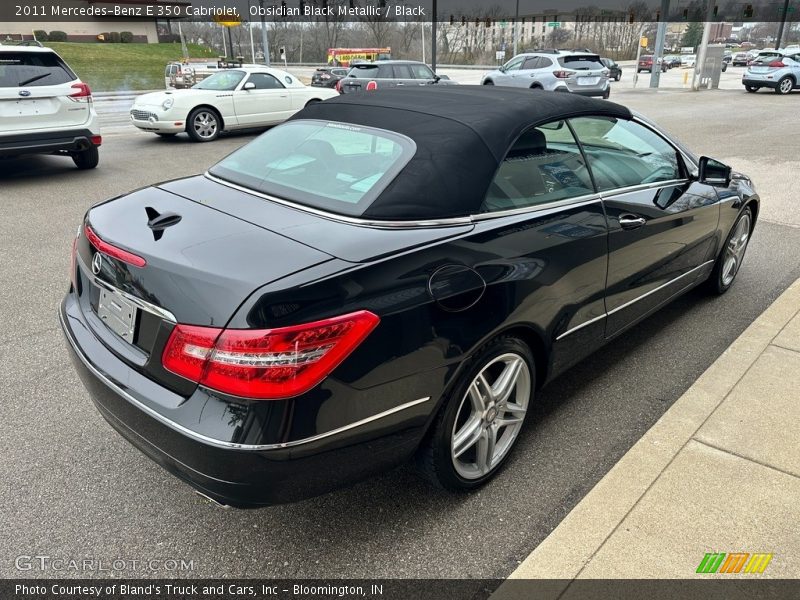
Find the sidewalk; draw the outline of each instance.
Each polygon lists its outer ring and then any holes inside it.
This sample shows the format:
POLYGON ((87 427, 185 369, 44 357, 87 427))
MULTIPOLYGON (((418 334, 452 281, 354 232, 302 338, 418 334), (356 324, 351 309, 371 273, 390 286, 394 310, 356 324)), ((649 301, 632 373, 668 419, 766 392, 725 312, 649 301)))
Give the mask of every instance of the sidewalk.
MULTIPOLYGON (((558 595, 575 579, 612 578, 800 578, 800 311, 800 283, 799 279, 768 308, 652 427, 511 575, 511 579, 561 579, 558 595), (696 574, 705 553, 727 553, 769 553, 773 555, 763 573, 696 574)), ((503 585, 494 597, 505 598, 503 585)), ((669 377, 669 365, 664 365, 664 376, 669 377)))

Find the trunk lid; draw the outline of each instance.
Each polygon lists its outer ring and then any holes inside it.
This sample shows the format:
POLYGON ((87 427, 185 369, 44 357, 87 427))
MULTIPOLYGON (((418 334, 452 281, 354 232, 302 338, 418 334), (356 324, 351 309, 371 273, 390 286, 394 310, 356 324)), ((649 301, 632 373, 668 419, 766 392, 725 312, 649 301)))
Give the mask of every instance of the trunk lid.
MULTIPOLYGON (((103 241, 144 258, 147 264, 142 269, 104 256, 100 278, 122 291, 171 312, 181 324, 223 327, 247 296, 262 285, 329 260, 332 256, 285 236, 158 188, 150 187, 94 207, 88 213, 87 222, 103 241), (159 223, 176 221, 177 214, 179 221, 159 230, 159 223), (157 228, 151 230, 149 222, 157 228)), ((83 265, 91 265, 93 253, 85 237, 81 235, 80 254, 83 265)))

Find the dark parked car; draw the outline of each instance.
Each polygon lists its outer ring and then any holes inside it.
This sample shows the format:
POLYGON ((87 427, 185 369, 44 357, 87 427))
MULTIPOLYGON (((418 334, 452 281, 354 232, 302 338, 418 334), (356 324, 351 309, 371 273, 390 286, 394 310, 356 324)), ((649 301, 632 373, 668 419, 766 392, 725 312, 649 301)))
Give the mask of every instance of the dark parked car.
POLYGON ((103 417, 136 447, 210 499, 234 506, 256 506, 300 499, 345 485, 413 458, 423 473, 448 490, 470 490, 490 480, 508 458, 540 386, 686 291, 700 284, 723 294, 735 281, 758 213, 759 200, 749 179, 719 162, 695 155, 650 122, 620 105, 573 95, 499 87, 429 87, 340 96, 308 107, 225 158, 202 175, 159 184, 95 205, 87 212, 73 246, 70 288, 60 307, 60 320, 77 370, 103 417))
MULTIPOLYGON (((653 55, 641 55, 637 67, 637 72, 641 73, 643 71, 652 72, 653 64, 653 55)), ((669 68, 669 63, 662 59, 657 60, 660 64, 661 72, 666 72, 669 68)))
POLYGON ((619 64, 612 59, 608 58, 601 58, 602 64, 608 69, 609 73, 608 77, 618 82, 621 78, 622 70, 619 64))
POLYGON ((668 55, 663 57, 662 61, 669 67, 667 68, 673 68, 680 67, 682 63, 681 62, 681 57, 678 55, 668 55))
POLYGON ((423 62, 400 60, 387 60, 376 62, 367 62, 355 65, 350 69, 346 77, 338 83, 337 88, 343 93, 347 93, 397 87, 421 86, 437 84, 446 85, 455 85, 455 82, 444 76, 437 76, 430 67, 423 62))
POLYGON ((311 79, 311 86, 334 88, 339 80, 346 76, 348 69, 341 67, 322 67, 316 69, 311 79))

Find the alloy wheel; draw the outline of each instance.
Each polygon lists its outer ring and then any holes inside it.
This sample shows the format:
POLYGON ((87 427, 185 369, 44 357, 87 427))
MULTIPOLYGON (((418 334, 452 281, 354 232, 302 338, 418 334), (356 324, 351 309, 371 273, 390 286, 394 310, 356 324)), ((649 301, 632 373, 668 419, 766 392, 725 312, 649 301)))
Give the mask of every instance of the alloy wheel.
POLYGON ((472 381, 462 399, 458 409, 451 437, 451 456, 456 472, 466 480, 476 480, 487 474, 500 464, 515 442, 523 423, 531 393, 531 375, 527 362, 517 353, 507 353, 493 359, 482 368, 472 381))
POLYGON ((193 123, 194 130, 201 139, 210 139, 216 136, 218 125, 217 117, 209 111, 201 111, 196 114, 193 123))
POLYGON ((779 90, 781 94, 787 94, 792 91, 793 87, 793 83, 791 79, 787 77, 779 82, 779 90))
POLYGON ((742 263, 749 239, 751 222, 749 214, 744 214, 737 223, 735 231, 729 240, 726 247, 721 279, 724 286, 728 286, 734 279, 742 263))

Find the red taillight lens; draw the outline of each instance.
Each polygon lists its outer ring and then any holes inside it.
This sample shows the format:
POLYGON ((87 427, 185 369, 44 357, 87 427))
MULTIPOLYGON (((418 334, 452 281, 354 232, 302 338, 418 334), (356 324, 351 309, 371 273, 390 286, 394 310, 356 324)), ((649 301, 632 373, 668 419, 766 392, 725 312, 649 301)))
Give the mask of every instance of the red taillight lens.
POLYGON ((307 392, 319 383, 353 351, 379 323, 379 317, 368 311, 359 311, 342 316, 297 326, 263 330, 221 329, 181 325, 175 326, 162 355, 162 363, 167 370, 215 390, 237 396, 255 399, 284 399, 307 392))
POLYGON ((770 67, 775 68, 782 68, 786 66, 781 60, 776 60, 771 62, 766 66, 770 67))
POLYGON ((84 83, 76 83, 71 86, 71 88, 77 90, 77 91, 69 95, 69 97, 77 101, 87 101, 91 99, 91 91, 88 85, 84 83))
POLYGON ((147 265, 144 258, 136 255, 112 245, 102 240, 92 229, 89 225, 85 225, 84 229, 87 238, 92 245, 99 251, 130 265, 141 268, 147 265))
POLYGON ((98 135, 94 136, 91 136, 90 140, 94 146, 101 146, 102 144, 102 136, 98 135))
POLYGON ((341 93, 341 87, 342 83, 340 79, 339 81, 336 82, 335 87, 336 91, 341 93))
POLYGON ((77 292, 77 244, 78 238, 77 236, 73 239, 71 251, 70 275, 70 279, 74 290, 77 292))
POLYGON ((569 78, 573 73, 572 71, 558 70, 553 72, 553 74, 556 78, 563 79, 569 78))
POLYGON ((369 81, 366 86, 366 91, 372 91, 377 90, 378 86, 376 81, 372 80, 374 81, 369 81))

